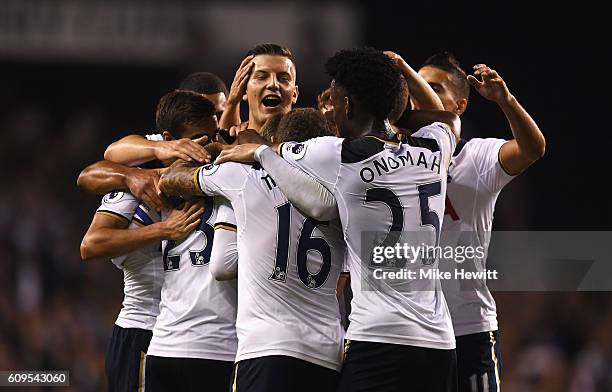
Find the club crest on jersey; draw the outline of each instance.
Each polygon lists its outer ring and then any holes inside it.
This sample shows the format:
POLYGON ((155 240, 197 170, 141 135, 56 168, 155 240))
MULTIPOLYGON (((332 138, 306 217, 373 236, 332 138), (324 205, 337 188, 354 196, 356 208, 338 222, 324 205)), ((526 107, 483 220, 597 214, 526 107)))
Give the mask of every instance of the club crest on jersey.
POLYGON ((114 191, 109 193, 104 197, 104 202, 110 204, 115 203, 121 200, 124 194, 124 192, 118 191, 114 191))
POLYGON ((209 164, 202 166, 201 171, 203 175, 207 176, 212 174, 218 170, 219 166, 212 163, 210 164, 209 164))
POLYGON ((303 143, 298 143, 289 147, 289 150, 294 157, 295 160, 298 160, 304 157, 306 152, 306 145, 303 143))

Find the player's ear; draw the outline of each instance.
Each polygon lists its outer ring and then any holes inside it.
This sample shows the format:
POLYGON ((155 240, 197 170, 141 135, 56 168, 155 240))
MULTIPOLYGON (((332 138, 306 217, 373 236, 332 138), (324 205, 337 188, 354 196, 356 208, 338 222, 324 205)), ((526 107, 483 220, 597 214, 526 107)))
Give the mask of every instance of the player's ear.
POLYGON ((293 92, 292 103, 292 104, 296 104, 299 94, 299 90, 298 85, 295 85, 295 88, 293 92))
POLYGON ((456 102, 457 107, 455 112, 456 112, 457 115, 461 115, 466 109, 468 101, 466 98, 462 98, 457 101, 456 102))
POLYGON ((169 141, 174 140, 174 138, 171 133, 167 131, 163 131, 162 134, 162 138, 163 136, 164 141, 169 141))

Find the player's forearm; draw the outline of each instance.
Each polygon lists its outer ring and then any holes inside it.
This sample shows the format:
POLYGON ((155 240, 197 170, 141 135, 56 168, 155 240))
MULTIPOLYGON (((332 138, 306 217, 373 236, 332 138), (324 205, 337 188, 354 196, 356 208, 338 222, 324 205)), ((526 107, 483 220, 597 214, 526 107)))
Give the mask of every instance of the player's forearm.
POLYGON ((411 99, 414 104, 414 109, 419 110, 444 110, 441 100, 428 83, 413 69, 407 64, 405 64, 400 68, 407 83, 411 99))
POLYGON ((159 188, 166 196, 202 196, 202 193, 198 184, 197 172, 198 168, 191 166, 186 161, 178 160, 170 166, 160 178, 159 184, 159 188))
POLYGON ((461 123, 459 117, 455 114, 451 112, 440 110, 420 110, 418 111, 414 111, 410 113, 407 126, 411 130, 417 130, 434 122, 442 122, 448 125, 455 136, 457 140, 459 140, 461 123))
POLYGON ((241 124, 240 113, 240 102, 235 103, 231 102, 227 102, 226 107, 219 121, 219 127, 222 129, 228 129, 233 126, 241 124))
POLYGON ((156 145, 156 141, 150 141, 139 135, 129 135, 115 142, 108 146, 104 154, 104 159, 121 164, 131 166, 136 166, 149 161, 156 159, 155 149, 156 145))
POLYGON ((123 190, 127 189, 127 178, 133 169, 129 167, 108 161, 99 161, 85 168, 79 175, 77 181, 77 185, 79 189, 85 192, 98 195, 102 195, 113 190, 123 190))
POLYGON ((262 147, 255 155, 256 159, 262 166, 274 179, 276 184, 283 193, 292 204, 306 215, 320 221, 327 221, 338 217, 338 212, 336 199, 330 191, 308 174, 293 166, 275 153, 271 148, 262 147))
POLYGON ((544 136, 536 123, 527 112, 519 103, 513 95, 510 95, 507 100, 498 103, 505 115, 510 125, 514 137, 520 149, 520 152, 526 160, 533 162, 544 156, 546 143, 544 136))
POLYGON ((82 260, 87 261, 101 259, 107 259, 123 255, 137 250, 148 245, 160 242, 168 236, 169 234, 165 227, 164 221, 136 229, 125 229, 99 228, 92 232, 88 232, 82 241, 80 249, 82 260))

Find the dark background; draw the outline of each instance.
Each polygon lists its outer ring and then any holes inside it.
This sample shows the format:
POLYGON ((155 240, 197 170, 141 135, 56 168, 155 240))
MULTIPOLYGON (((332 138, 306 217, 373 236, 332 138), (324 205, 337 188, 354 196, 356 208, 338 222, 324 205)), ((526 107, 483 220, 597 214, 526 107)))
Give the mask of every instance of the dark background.
MULTIPOLYGON (((170 61, 151 61, 126 55, 105 55, 102 48, 95 57, 76 50, 67 55, 43 53, 41 49, 8 50, 0 34, 0 150, 3 166, 0 199, 0 266, 0 369, 70 369, 72 390, 103 390, 103 355, 121 300, 121 273, 109 263, 81 263, 77 250, 100 198, 79 193, 75 185, 79 171, 100 158, 107 144, 129 133, 153 130, 156 101, 190 72, 206 70, 219 74, 229 86, 242 55, 263 36, 292 47, 298 66, 299 106, 314 106, 316 95, 330 83, 322 71, 325 58, 342 47, 334 47, 335 27, 345 28, 347 9, 354 17, 341 42, 399 52, 415 69, 430 55, 444 49, 455 53, 468 73, 472 65, 483 62, 496 69, 517 98, 538 123, 547 140, 546 156, 504 189, 496 207, 496 230, 608 230, 611 213, 606 184, 609 90, 611 19, 609 5, 580 2, 565 7, 504 4, 404 4, 382 1, 362 3, 278 2, 226 5, 222 29, 198 22, 186 29, 196 37, 184 54, 170 61), (298 15, 287 21, 280 10, 297 9, 298 15), (263 18, 251 19, 256 10, 263 18), (295 29, 300 34, 288 36, 295 29)), ((536 391, 602 391, 612 387, 611 298, 609 292, 575 293, 496 293, 502 333, 505 390, 536 391)), ((466 113, 462 116, 464 137, 512 137, 500 108, 473 92, 466 113)), ((23 11, 15 1, 0 1, 0 11, 13 7, 0 21, 20 23, 23 11)), ((204 15, 211 9, 205 2, 177 2, 177 9, 198 6, 204 15)), ((41 8, 43 1, 29 1, 28 13, 41 8)), ((58 1, 56 7, 71 6, 69 1, 58 1)))

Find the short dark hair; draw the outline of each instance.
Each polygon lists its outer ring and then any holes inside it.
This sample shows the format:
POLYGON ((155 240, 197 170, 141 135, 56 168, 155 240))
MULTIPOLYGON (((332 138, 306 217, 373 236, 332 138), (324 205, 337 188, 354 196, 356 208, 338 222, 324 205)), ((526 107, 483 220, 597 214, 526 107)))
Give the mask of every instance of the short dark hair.
POLYGON ((178 88, 181 90, 187 90, 202 94, 211 94, 224 93, 227 97, 228 91, 226 84, 215 74, 207 72, 197 72, 189 75, 184 79, 181 82, 178 88))
POLYGON ((355 48, 357 49, 342 50, 327 60, 326 67, 327 73, 334 79, 335 83, 340 85, 351 95, 358 99, 363 105, 365 110, 379 120, 385 120, 390 113, 399 91, 401 73, 391 59, 382 52, 373 48, 355 48))
POLYGON ((191 91, 181 90, 174 90, 161 98, 158 104, 156 114, 156 123, 158 131, 168 131, 175 137, 181 137, 184 132, 183 125, 196 125, 209 118, 215 115, 215 109, 214 104, 200 94, 191 91))
POLYGON ((312 108, 296 108, 283 115, 277 128, 276 141, 280 142, 293 141, 302 142, 316 137, 327 136, 335 136, 328 126, 324 115, 319 110, 312 108))
POLYGON ((451 80, 457 94, 461 97, 467 99, 469 98, 470 87, 467 78, 466 72, 462 69, 458 60, 451 52, 445 51, 434 54, 426 59, 422 67, 429 66, 437 68, 447 72, 452 76, 451 80))
POLYGON ((293 56, 291 51, 286 47, 281 46, 277 44, 271 43, 265 43, 263 44, 259 44, 254 47, 248 51, 244 57, 247 57, 251 55, 274 55, 286 57, 293 61, 293 56))

